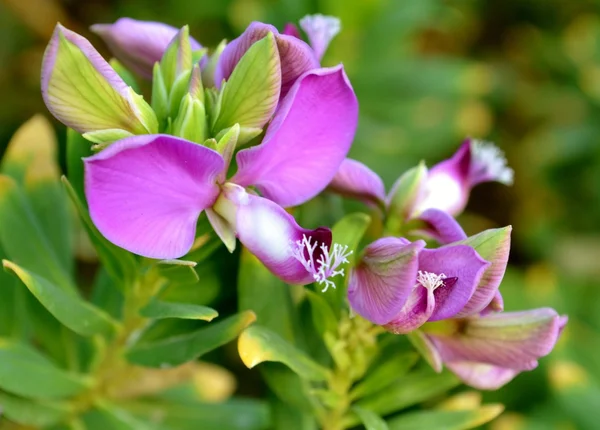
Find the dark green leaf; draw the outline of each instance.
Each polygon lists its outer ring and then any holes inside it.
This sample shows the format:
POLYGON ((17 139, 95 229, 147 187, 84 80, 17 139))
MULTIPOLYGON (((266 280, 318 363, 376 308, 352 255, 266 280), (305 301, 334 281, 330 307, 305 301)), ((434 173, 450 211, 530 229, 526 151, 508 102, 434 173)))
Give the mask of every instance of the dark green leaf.
POLYGON ((171 284, 190 285, 197 283, 199 279, 198 275, 194 268, 197 264, 196 262, 183 260, 162 260, 156 265, 160 275, 168 279, 171 284))
POLYGON ((2 405, 2 414, 11 420, 19 424, 40 427, 50 426, 57 423, 67 417, 72 411, 70 407, 65 403, 53 402, 39 402, 25 399, 0 392, 0 405, 2 405))
POLYGON ((419 358, 418 354, 410 352, 392 357, 376 367, 352 389, 351 394, 352 398, 357 399, 367 396, 382 390, 389 386, 398 382, 398 379, 403 377, 417 362, 419 358))
POLYGON ((140 314, 145 317, 153 319, 175 318, 188 319, 198 319, 206 321, 210 321, 218 316, 218 312, 211 308, 204 306, 186 303, 182 303, 168 302, 156 300, 152 300, 149 304, 140 311, 140 314))
POLYGON ((439 430, 465 430, 474 428, 482 425, 497 417, 504 410, 503 405, 485 405, 473 410, 459 410, 419 411, 403 414, 393 419, 389 420, 388 424, 390 430, 420 430, 424 429, 439 430))
POLYGON ((364 425, 366 430, 388 430, 388 427, 385 421, 379 416, 373 412, 369 410, 356 406, 351 409, 357 414, 364 425))

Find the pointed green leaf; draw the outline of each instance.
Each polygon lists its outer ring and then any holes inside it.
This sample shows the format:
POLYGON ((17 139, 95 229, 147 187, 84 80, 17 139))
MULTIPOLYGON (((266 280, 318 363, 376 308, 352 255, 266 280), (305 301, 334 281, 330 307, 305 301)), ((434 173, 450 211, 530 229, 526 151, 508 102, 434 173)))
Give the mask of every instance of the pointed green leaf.
POLYGON ((181 260, 163 260, 158 262, 157 266, 158 272, 161 276, 167 278, 170 284, 185 285, 192 285, 198 282, 199 278, 197 273, 194 269, 197 263, 193 261, 181 260))
POLYGON ((414 330, 406 335, 413 346, 425 361, 437 372, 442 372, 442 362, 439 353, 430 340, 426 337, 422 331, 418 330, 414 330))
POLYGON ((107 336, 115 332, 118 327, 117 323, 103 311, 77 297, 61 289, 46 279, 32 272, 25 270, 14 263, 4 260, 3 265, 5 270, 9 270, 16 275, 45 308, 58 320, 64 325, 82 336, 90 336, 99 334, 107 336))
POLYGON ((172 124, 172 134, 192 142, 201 143, 206 139, 206 129, 207 119, 204 104, 188 93, 182 98, 176 119, 172 124))
POLYGON ((358 406, 355 406, 351 409, 357 414, 364 425, 366 430, 388 430, 388 427, 385 421, 379 416, 373 412, 367 409, 362 408, 358 406))
POLYGON ((419 165, 405 172, 398 180, 390 192, 390 203, 387 211, 388 215, 386 222, 386 228, 392 232, 397 232, 412 213, 416 201, 422 191, 428 172, 427 168, 422 161, 419 165))
POLYGON ((208 62, 202 71, 202 80, 207 87, 215 87, 214 76, 215 69, 221 55, 227 44, 227 40, 222 40, 209 57, 208 62))
POLYGON ((357 402, 357 406, 365 408, 383 416, 400 410, 437 396, 455 387, 460 383, 457 377, 449 372, 444 372, 440 374, 435 373, 430 368, 425 369, 413 372, 400 379, 394 384, 386 389, 364 398, 357 402))
POLYGON ((67 179, 63 177, 62 182, 77 211, 85 229, 98 254, 99 257, 107 271, 111 276, 114 281, 121 285, 130 285, 137 275, 137 263, 134 256, 130 253, 114 245, 106 240, 97 229, 91 220, 88 211, 67 179))
POLYGON ((91 379, 64 371, 56 366, 37 351, 24 344, 0 338, 0 388, 14 394, 35 399, 57 399, 75 395, 91 388, 91 379))
POLYGON ((168 93, 170 93, 178 77, 183 73, 192 69, 192 54, 189 36, 189 26, 182 27, 167 47, 160 62, 160 66, 165 85, 168 93))
POLYGON ((417 363, 419 356, 413 352, 409 352, 390 358, 383 363, 377 366, 370 372, 352 389, 350 394, 353 399, 358 399, 381 391, 393 384, 398 383, 398 379, 402 378, 417 363))
POLYGON ((157 429, 155 425, 148 423, 142 421, 132 415, 126 410, 102 400, 102 403, 97 403, 94 408, 83 415, 83 420, 86 430, 150 430, 157 429))
POLYGON ((279 56, 276 43, 273 34, 269 33, 266 37, 252 45, 237 64, 223 91, 218 116, 212 127, 214 134, 237 123, 242 127, 255 128, 262 128, 271 117, 278 103, 281 84, 281 72, 279 56))
POLYGON ((158 62, 154 64, 152 85, 151 108, 155 111, 159 124, 159 131, 164 132, 165 123, 170 111, 169 102, 169 95, 160 64, 158 62))
POLYGON ((210 321, 218 316, 218 312, 211 308, 204 306, 186 303, 167 302, 156 300, 152 300, 149 304, 140 311, 141 315, 147 318, 156 319, 172 318, 189 319, 198 319, 206 321, 210 321))
POLYGON ((235 339, 241 331, 254 321, 256 316, 250 311, 237 314, 194 332, 133 346, 126 355, 129 362, 143 366, 154 367, 176 366, 192 360, 235 339))
POLYGON ((65 290, 75 291, 72 281, 61 263, 35 216, 31 206, 13 179, 0 174, 0 243, 9 258, 17 263, 42 275, 65 290))
POLYGON ((2 414, 12 421, 24 425, 39 427, 44 427, 53 425, 61 421, 74 412, 69 405, 65 403, 45 401, 41 402, 29 400, 7 394, 0 391, 0 405, 2 405, 2 414))
POLYGON ((481 426, 497 417, 504 409, 503 405, 495 404, 485 405, 473 410, 433 411, 417 411, 403 414, 388 421, 389 430, 420 430, 424 429, 447 430, 466 430, 481 426))
POLYGON ((66 151, 67 177, 77 193, 77 195, 81 201, 85 201, 84 186, 84 166, 82 158, 93 155, 90 144, 83 136, 73 129, 67 128, 66 151))
POLYGON ((311 312, 314 326, 322 337, 327 332, 335 334, 338 329, 338 322, 330 305, 321 293, 316 293, 310 290, 306 290, 307 297, 311 305, 311 312))
POLYGON ((96 144, 101 145, 105 145, 116 141, 122 139, 133 136, 133 134, 128 131, 121 129, 107 129, 103 130, 99 130, 85 133, 82 136, 89 141, 96 144))
POLYGON ((140 88, 138 84, 134 75, 121 63, 115 58, 111 58, 109 62, 110 66, 114 69, 124 82, 129 86, 136 92, 138 93, 140 92, 140 88))
POLYGON ((256 325, 245 330, 240 336, 238 342, 238 351, 243 362, 248 368, 252 368, 258 364, 267 361, 281 362, 305 379, 313 381, 326 381, 330 376, 329 370, 318 364, 302 351, 286 341, 274 332, 264 327, 256 325))
MULTIPOLYGON (((349 262, 348 267, 352 267, 354 263, 360 242, 368 227, 371 221, 371 217, 363 213, 353 213, 345 216, 335 224, 332 230, 333 237, 333 241, 344 246, 348 246, 348 250, 353 252, 348 258, 349 262)), ((335 290, 330 289, 325 295, 336 315, 338 315, 342 305, 346 299, 347 281, 347 276, 343 277, 338 276, 332 279, 336 286, 335 290)))

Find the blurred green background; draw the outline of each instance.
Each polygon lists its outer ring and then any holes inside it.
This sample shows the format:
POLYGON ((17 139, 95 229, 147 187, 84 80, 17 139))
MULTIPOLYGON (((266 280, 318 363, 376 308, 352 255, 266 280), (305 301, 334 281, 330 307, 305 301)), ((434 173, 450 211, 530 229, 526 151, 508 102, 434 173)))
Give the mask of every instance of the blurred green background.
MULTIPOLYGON (((475 189, 466 213, 459 218, 469 233, 508 223, 514 226, 511 267, 501 288, 509 311, 550 305, 571 318, 568 327, 552 357, 541 360, 538 371, 524 374, 499 392, 486 394, 487 399, 506 403, 508 412, 489 426, 494 430, 545 429, 600 429, 600 219, 600 0, 589 0, 85 0, 0 0, 0 154, 19 125, 37 112, 47 113, 39 92, 39 74, 42 54, 57 20, 89 38, 103 54, 108 54, 101 41, 87 30, 92 23, 112 22, 122 16, 166 22, 175 26, 190 25, 191 33, 203 44, 212 48, 222 39, 236 37, 252 19, 269 22, 281 28, 287 22, 297 22, 304 14, 320 12, 341 17, 343 31, 333 42, 322 64, 344 63, 359 98, 361 109, 360 125, 352 155, 380 173, 388 186, 407 168, 424 159, 430 165, 450 155, 467 135, 496 142, 505 152, 515 172, 515 184, 511 189, 498 184, 484 184, 475 189)), ((66 129, 55 122, 62 144, 66 129)))

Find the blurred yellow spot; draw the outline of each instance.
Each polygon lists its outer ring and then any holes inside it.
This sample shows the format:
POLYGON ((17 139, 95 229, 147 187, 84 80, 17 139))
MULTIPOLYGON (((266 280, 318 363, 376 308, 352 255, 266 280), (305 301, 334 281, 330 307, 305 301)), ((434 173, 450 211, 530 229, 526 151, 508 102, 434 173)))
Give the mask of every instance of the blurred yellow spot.
POLYGON ((228 13, 230 21, 233 27, 237 29, 239 33, 243 32, 246 27, 253 21, 265 22, 266 11, 263 5, 263 2, 256 0, 234 0, 229 7, 228 13))
POLYGON ((557 277, 553 268, 546 263, 540 263, 530 266, 525 273, 525 285, 527 292, 537 299, 542 300, 555 294, 557 287, 557 277))
POLYGON ((417 101, 413 116, 413 122, 416 127, 425 129, 437 126, 441 123, 448 109, 446 103, 441 99, 433 97, 425 97, 417 101))
POLYGON ((582 90, 590 97, 598 101, 600 100, 600 65, 595 64, 584 67, 580 72, 579 79, 579 83, 582 90))
POLYGON ((480 137, 488 134, 493 124, 493 119, 492 112, 486 104, 479 100, 469 100, 462 105, 459 109, 456 116, 455 125, 458 134, 462 136, 467 136, 480 137))
POLYGON ((489 426, 490 430, 521 430, 526 428, 526 421, 525 417, 519 414, 513 412, 509 412, 499 417, 493 422, 489 426))
POLYGON ((438 406, 439 409, 446 410, 472 410, 478 408, 481 404, 482 397, 481 393, 474 391, 467 391, 455 395, 447 399, 438 406))
POLYGON ((579 15, 574 21, 567 26, 562 36, 562 42, 563 48, 567 56, 577 63, 584 63, 593 59, 595 55, 597 42, 597 35, 600 30, 600 22, 596 15, 579 15))
POLYGON ((215 364, 200 362, 195 367, 195 372, 192 380, 194 385, 202 400, 209 402, 221 402, 226 400, 232 395, 236 388, 236 381, 234 375, 226 369, 215 364))
POLYGON ((560 391, 578 387, 583 387, 587 385, 589 380, 589 377, 586 371, 579 365, 570 361, 560 360, 562 361, 555 361, 550 364, 549 373, 549 380, 551 385, 555 390, 560 391))
POLYGON ((488 94, 491 91, 493 82, 493 75, 490 67, 484 64, 475 64, 468 67, 463 74, 460 75, 459 82, 459 86, 467 95, 474 96, 480 96, 488 94))
POLYGON ((54 131, 48 120, 42 115, 39 114, 34 116, 22 125, 15 133, 10 141, 6 151, 5 157, 24 164, 28 164, 34 157, 43 160, 53 160, 56 152, 56 139, 54 131))

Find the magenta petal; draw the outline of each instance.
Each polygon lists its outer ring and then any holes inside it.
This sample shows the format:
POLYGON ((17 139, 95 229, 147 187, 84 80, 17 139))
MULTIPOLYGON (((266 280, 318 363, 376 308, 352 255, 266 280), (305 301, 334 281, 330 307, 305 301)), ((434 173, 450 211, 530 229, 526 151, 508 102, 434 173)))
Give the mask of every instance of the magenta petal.
POLYGON ((366 319, 376 324, 386 324, 401 311, 416 283, 418 259, 418 253, 426 244, 422 241, 411 243, 405 240, 392 237, 386 237, 373 242, 365 249, 364 254, 360 261, 350 274, 348 288, 348 299, 353 310, 366 319))
MULTIPOLYGON (((91 26, 91 30, 102 38, 108 46, 114 56, 129 69, 148 79, 152 78, 153 67, 156 62, 160 61, 168 45, 178 32, 178 29, 164 23, 148 21, 141 21, 129 18, 120 18, 113 24, 96 24, 91 26)), ((197 41, 190 37, 191 50, 198 50, 203 48, 197 41)))
POLYGON ((465 384, 477 389, 484 390, 496 390, 512 380, 520 371, 482 363, 468 362, 452 362, 445 365, 462 380, 465 384))
POLYGON ((319 228, 315 230, 310 230, 300 227, 292 216, 274 202, 249 193, 241 187, 234 184, 226 184, 222 195, 214 208, 216 212, 228 220, 234 227, 235 232, 239 240, 273 273, 286 282, 292 284, 308 284, 315 281, 313 274, 293 255, 298 246, 297 242, 302 240, 304 236, 314 242, 319 243, 314 258, 315 262, 320 254, 320 245, 331 247, 332 238, 331 231, 326 228, 319 228))
POLYGON ((220 87, 222 80, 228 79, 239 61, 252 44, 263 38, 270 32, 274 35, 276 40, 281 62, 282 81, 281 98, 285 96, 296 80, 307 71, 320 67, 319 63, 310 47, 303 41, 293 35, 279 34, 276 28, 271 25, 258 22, 252 22, 241 36, 230 42, 223 51, 216 66, 214 78, 216 86, 220 87))
POLYGON ((435 308, 436 301, 434 295, 434 290, 430 288, 426 288, 421 285, 416 285, 402 309, 395 316, 391 321, 385 324, 385 328, 395 334, 405 334, 417 329, 429 320, 435 308))
POLYGON ((436 302, 434 311, 429 321, 436 321, 452 317, 461 310, 471 297, 489 263, 481 258, 473 248, 465 245, 455 245, 434 249, 424 249, 419 255, 419 270, 439 275, 443 274, 448 278, 457 278, 452 285, 438 287, 434 292, 436 302))
POLYGON ((163 135, 143 135, 120 140, 96 155, 85 159, 85 189, 91 217, 97 228, 108 240, 134 253, 151 258, 168 259, 181 257, 190 249, 194 240, 197 219, 202 210, 211 206, 218 195, 219 189, 215 182, 217 176, 224 168, 224 161, 218 153, 208 148, 175 137, 163 135))
POLYGON ((243 186, 255 185, 264 196, 285 207, 301 204, 319 193, 330 183, 349 150, 355 133, 358 117, 358 102, 342 66, 332 68, 319 69, 308 72, 299 79, 278 108, 261 144, 241 151, 237 155, 238 171, 232 181, 243 186))
POLYGON ((385 205, 385 190, 384 185, 380 177, 373 171, 363 164, 353 159, 346 158, 340 166, 335 176, 328 187, 329 190, 344 196, 354 198, 380 207, 385 205))
POLYGON ((452 335, 428 335, 440 353, 444 362, 460 362, 465 361, 483 363, 518 370, 530 370, 536 366, 538 359, 550 353, 553 348, 564 325, 564 320, 551 308, 542 308, 529 311, 493 314, 484 317, 459 320, 460 330, 452 335))
POLYGON ((454 218, 447 213, 438 209, 429 209, 421 213, 418 218, 426 223, 426 227, 424 229, 424 233, 432 238, 441 244, 447 244, 466 239, 467 237, 463 229, 454 218))
POLYGON ((283 32, 282 30, 282 34, 292 36, 301 39, 301 36, 298 28, 295 24, 291 23, 286 23, 283 32))
POLYGON ((480 315, 483 316, 488 315, 494 313, 502 312, 504 309, 504 303, 503 298, 500 292, 496 290, 496 292, 490 303, 481 311, 480 315))

